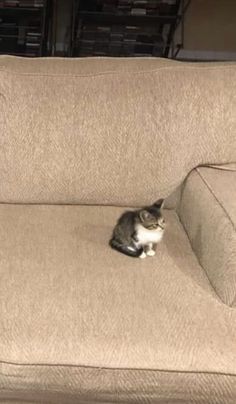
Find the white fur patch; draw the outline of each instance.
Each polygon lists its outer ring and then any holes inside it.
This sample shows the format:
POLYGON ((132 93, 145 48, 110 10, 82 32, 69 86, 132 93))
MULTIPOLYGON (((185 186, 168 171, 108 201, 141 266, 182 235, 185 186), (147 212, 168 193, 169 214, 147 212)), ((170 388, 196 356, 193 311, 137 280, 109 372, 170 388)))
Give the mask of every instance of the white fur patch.
POLYGON ((143 259, 146 258, 146 253, 143 251, 139 257, 139 258, 143 259))
POLYGON ((137 246, 143 246, 152 243, 156 244, 156 243, 160 242, 163 236, 164 231, 159 226, 157 229, 151 230, 147 229, 140 224, 139 223, 136 227, 136 236, 138 241, 137 242, 137 246))
POLYGON ((155 251, 151 249, 147 251, 146 254, 151 257, 155 255, 155 251))

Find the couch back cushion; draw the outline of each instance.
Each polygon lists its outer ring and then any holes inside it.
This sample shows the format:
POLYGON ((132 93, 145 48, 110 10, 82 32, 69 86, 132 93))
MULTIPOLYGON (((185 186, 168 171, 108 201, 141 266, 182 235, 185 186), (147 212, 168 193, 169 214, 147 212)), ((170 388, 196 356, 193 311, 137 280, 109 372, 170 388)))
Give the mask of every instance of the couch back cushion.
POLYGON ((4 56, 0 58, 0 202, 35 203, 69 203, 127 205, 140 205, 152 202, 159 197, 166 197, 179 185, 190 170, 198 165, 206 163, 218 164, 236 161, 236 64, 193 64, 157 59, 37 59, 33 60, 4 56))

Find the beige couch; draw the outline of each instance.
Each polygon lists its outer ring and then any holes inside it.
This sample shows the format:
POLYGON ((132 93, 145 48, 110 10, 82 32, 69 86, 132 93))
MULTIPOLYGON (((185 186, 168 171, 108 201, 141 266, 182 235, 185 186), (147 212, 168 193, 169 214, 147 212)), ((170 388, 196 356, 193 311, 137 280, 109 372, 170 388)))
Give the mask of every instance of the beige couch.
POLYGON ((93 404, 97 403, 212 404, 236 404, 236 64, 191 64, 155 59, 42 59, 32 60, 10 57, 0 57, 0 362, 0 403, 64 403, 93 404), (167 230, 154 258, 143 260, 132 259, 109 249, 108 242, 115 221, 126 206, 140 206, 170 195, 166 203, 167 230))

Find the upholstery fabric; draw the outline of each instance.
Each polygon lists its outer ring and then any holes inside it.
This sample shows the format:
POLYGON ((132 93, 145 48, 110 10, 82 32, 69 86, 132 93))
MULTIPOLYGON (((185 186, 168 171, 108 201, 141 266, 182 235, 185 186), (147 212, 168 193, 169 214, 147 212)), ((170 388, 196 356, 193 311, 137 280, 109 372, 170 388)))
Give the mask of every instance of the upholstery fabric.
POLYGON ((0 363, 0 399, 18 398, 41 399, 56 403, 63 402, 93 403, 97 402, 122 403, 136 402, 145 403, 234 403, 236 399, 236 311, 224 305, 213 290, 204 271, 198 263, 182 225, 174 211, 165 211, 168 227, 155 257, 142 260, 133 259, 122 255, 109 248, 108 243, 114 222, 123 209, 110 207, 25 205, 1 204, 0 209, 0 272, 1 284, 0 307, 0 363))
POLYGON ((236 64, 195 64, 153 59, 90 59, 86 60, 48 59, 31 60, 2 56, 0 60, 0 169, 1 175, 0 202, 67 203, 126 205, 135 206, 149 203, 159 197, 165 197, 175 190, 192 168, 204 163, 218 164, 236 161, 236 64))
POLYGON ((227 169, 223 170, 204 167, 198 168, 191 173, 187 180, 183 190, 180 209, 180 217, 189 237, 194 250, 201 264, 204 268, 214 289, 225 304, 236 306, 236 171, 230 171, 230 165, 227 169))
POLYGON ((150 370, 90 368, 89 367, 53 366, 38 365, 34 366, 22 366, 3 364, 0 367, 0 385, 5 387, 1 391, 0 403, 9 404, 40 404, 44 403, 67 404, 95 404, 99 403, 114 404, 130 404, 134 403, 141 404, 235 404, 236 377, 231 375, 183 372, 170 372, 150 370))
POLYGON ((0 403, 111 404, 147 403, 154 404, 236 404, 235 232, 236 214, 233 164, 226 174, 220 169, 229 163, 236 164, 236 63, 188 64, 155 58, 127 59, 98 58, 88 59, 29 59, 0 56, 0 326, 0 403), (107 245, 116 220, 125 206, 141 206, 167 196, 166 208, 179 207, 180 221, 176 210, 166 210, 167 230, 155 257, 143 260, 133 259, 117 253, 107 245), (199 168, 183 181, 192 169, 203 164, 215 165, 215 169, 199 168))

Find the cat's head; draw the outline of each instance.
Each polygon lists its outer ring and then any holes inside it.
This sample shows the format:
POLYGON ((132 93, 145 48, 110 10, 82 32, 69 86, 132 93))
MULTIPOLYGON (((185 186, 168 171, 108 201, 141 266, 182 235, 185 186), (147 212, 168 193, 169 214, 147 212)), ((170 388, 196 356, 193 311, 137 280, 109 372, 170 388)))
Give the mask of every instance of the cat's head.
POLYGON ((142 208, 139 212, 139 219, 143 227, 144 227, 150 230, 154 230, 159 229, 164 231, 165 225, 165 220, 163 216, 162 211, 164 204, 164 199, 160 199, 152 205, 143 209, 142 208))

